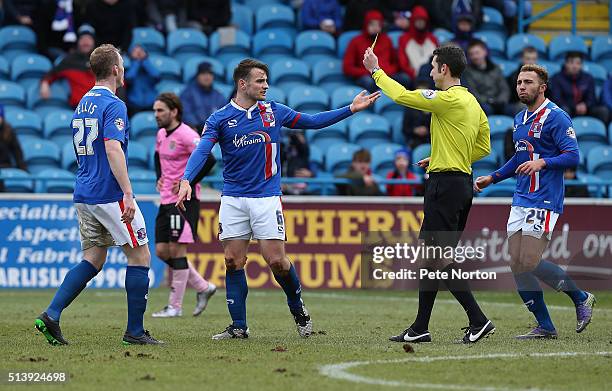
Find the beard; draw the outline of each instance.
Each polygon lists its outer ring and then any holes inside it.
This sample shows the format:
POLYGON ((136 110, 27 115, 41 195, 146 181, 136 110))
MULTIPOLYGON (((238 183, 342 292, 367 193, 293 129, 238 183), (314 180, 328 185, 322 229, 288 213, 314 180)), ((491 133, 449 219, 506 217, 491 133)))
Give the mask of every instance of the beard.
POLYGON ((527 106, 532 106, 536 102, 538 95, 534 95, 536 94, 532 95, 529 95, 521 97, 519 97, 520 102, 526 105, 527 106))

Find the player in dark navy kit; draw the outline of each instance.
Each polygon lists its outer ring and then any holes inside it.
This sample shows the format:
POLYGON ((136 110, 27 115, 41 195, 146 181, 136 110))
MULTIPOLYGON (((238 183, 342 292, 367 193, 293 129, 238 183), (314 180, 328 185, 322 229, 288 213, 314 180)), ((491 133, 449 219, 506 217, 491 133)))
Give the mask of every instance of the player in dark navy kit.
POLYGON ((490 175, 477 178, 474 185, 475 191, 480 191, 489 185, 517 175, 517 182, 507 226, 511 266, 520 296, 527 307, 534 315, 538 323, 537 327, 517 339, 557 338, 557 333, 546 307, 538 278, 556 290, 565 292, 572 300, 576 307, 577 323, 576 332, 581 333, 591 321, 595 298, 591 293, 580 290, 564 270, 554 263, 540 259, 550 240, 557 219, 563 211, 564 189, 564 169, 577 167, 579 160, 579 151, 575 133, 569 115, 544 96, 549 76, 543 67, 536 65, 524 65, 519 72, 516 89, 521 102, 528 108, 517 114, 514 120, 513 139, 516 153, 505 165, 490 175))
POLYGON ((307 337, 312 333, 312 321, 301 299, 301 286, 295 269, 285 253, 285 227, 281 201, 280 170, 280 159, 281 127, 306 129, 320 129, 335 123, 371 106, 381 94, 378 92, 368 95, 363 91, 355 97, 350 106, 312 115, 295 111, 279 103, 265 100, 268 87, 268 66, 258 61, 247 59, 240 62, 233 73, 237 94, 228 104, 211 115, 206 122, 201 140, 189 159, 179 190, 177 206, 184 210, 183 201, 191 199, 191 188, 190 183, 204 165, 214 144, 218 142, 222 151, 224 181, 219 214, 219 238, 223 244, 226 267, 226 296, 232 324, 212 339, 247 338, 249 334, 246 319, 246 301, 248 290, 244 268, 250 239, 257 239, 263 256, 286 295, 289 308, 294 318, 300 336, 307 337))
POLYGON ((47 309, 35 320, 35 326, 53 346, 69 343, 63 338, 59 324, 61 312, 76 298, 90 280, 95 277, 105 263, 108 246, 121 246, 127 258, 125 281, 128 309, 128 323, 123 339, 123 345, 140 344, 162 344, 143 328, 143 319, 148 297, 150 253, 148 247, 148 238, 143 216, 134 198, 127 168, 127 154, 129 138, 129 125, 125 103, 115 95, 116 89, 124 85, 124 69, 122 57, 113 45, 102 45, 93 51, 90 57, 91 68, 96 77, 96 84, 81 100, 75 110, 71 124, 73 131, 73 141, 78 164, 74 194, 74 202, 78 217, 83 255, 83 260, 68 272, 47 309))

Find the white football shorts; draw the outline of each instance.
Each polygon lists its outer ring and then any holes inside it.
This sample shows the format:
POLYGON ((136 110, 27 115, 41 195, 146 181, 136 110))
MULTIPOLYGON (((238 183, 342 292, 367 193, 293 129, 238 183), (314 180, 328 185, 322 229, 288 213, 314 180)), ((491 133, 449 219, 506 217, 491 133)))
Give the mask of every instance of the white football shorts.
POLYGON ((529 208, 518 206, 512 206, 507 224, 507 232, 508 238, 518 231, 522 231, 522 235, 528 235, 539 239, 545 234, 548 240, 550 240, 552 236, 552 232, 559 217, 559 214, 547 209, 529 208))
POLYGON ((222 196, 219 213, 219 240, 236 239, 274 239, 285 240, 285 223, 283 213, 282 204, 280 196, 256 198, 226 196, 222 196))

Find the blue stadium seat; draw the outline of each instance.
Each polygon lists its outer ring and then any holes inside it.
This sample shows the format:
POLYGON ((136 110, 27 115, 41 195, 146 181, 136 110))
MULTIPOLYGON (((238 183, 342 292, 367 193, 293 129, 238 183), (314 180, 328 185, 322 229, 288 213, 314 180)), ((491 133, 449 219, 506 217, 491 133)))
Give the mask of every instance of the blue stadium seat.
POLYGON ((213 87, 215 89, 219 92, 225 97, 226 97, 228 102, 234 89, 234 86, 229 84, 221 83, 215 83, 214 82, 213 87))
POLYGON ((265 54, 279 54, 292 55, 293 39, 279 30, 269 29, 257 31, 253 39, 252 51, 254 56, 259 58, 261 56, 265 54))
POLYGON ((185 86, 183 83, 167 80, 162 80, 156 84, 156 90, 158 93, 169 92, 175 93, 175 94, 180 96, 181 92, 184 90, 185 86))
POLYGON ((145 48, 149 54, 158 54, 163 55, 165 52, 165 40, 163 35, 159 32, 153 28, 149 27, 137 27, 132 30, 132 44, 138 44, 145 48))
POLYGON ((24 158, 28 167, 28 169, 31 173, 36 174, 47 168, 59 168, 61 160, 60 155, 60 149, 54 142, 46 140, 41 140, 27 146, 27 148, 23 148, 24 158))
POLYGON ((266 100, 270 101, 274 101, 279 103, 286 104, 287 102, 287 98, 285 94, 281 88, 275 87, 270 86, 267 91, 266 96, 266 100))
POLYGON ((270 78, 271 84, 276 85, 285 82, 299 82, 309 84, 310 82, 310 70, 307 64, 301 60, 296 60, 287 59, 273 63, 270 68, 270 78))
POLYGON ((490 134, 492 149, 498 151, 503 151, 506 133, 508 129, 512 129, 514 125, 514 121, 512 117, 508 116, 500 115, 493 115, 488 117, 489 121, 490 130, 490 134))
POLYGON ((231 24, 239 28, 247 34, 252 35, 254 31, 254 14, 252 10, 248 7, 244 5, 240 4, 232 4, 232 15, 231 24))
POLYGON ((232 57, 249 57, 251 45, 250 36, 244 31, 232 28, 224 28, 216 30, 210 37, 210 54, 218 59, 222 62, 232 57))
POLYGON ((603 122, 596 118, 585 116, 579 116, 572 119, 573 125, 580 148, 584 150, 589 150, 595 146, 600 145, 606 145, 608 140, 606 128, 603 122))
POLYGON ((324 169, 324 157, 323 153, 321 149, 314 145, 309 145, 309 157, 310 167, 314 172, 318 172, 324 169))
POLYGON ((170 57, 162 55, 151 55, 150 60, 155 68, 160 72, 160 79, 165 80, 177 81, 177 82, 181 81, 181 67, 180 63, 176 60, 170 57))
POLYGON ((391 112, 403 112, 404 110, 403 106, 397 104, 387 96, 383 94, 375 103, 373 109, 376 114, 385 114, 391 112))
POLYGON ((612 59, 612 34, 607 36, 598 36, 593 39, 591 47, 591 61, 599 61, 605 59, 612 59))
POLYGON ((351 104, 355 96, 363 90, 363 88, 356 86, 347 85, 347 86, 337 88, 332 94, 330 107, 337 108, 351 104))
POLYGON ((58 109, 71 109, 68 103, 68 99, 70 92, 67 82, 64 80, 54 82, 50 86, 50 97, 47 99, 43 99, 40 95, 40 90, 38 85, 32 85, 27 91, 27 104, 28 108, 34 110, 43 118, 45 118, 47 114, 58 109))
MULTIPOLYGON (((596 196, 599 190, 601 189, 602 193, 605 191, 605 185, 603 188, 595 184, 601 183, 602 179, 596 175, 585 173, 581 173, 577 179, 584 184, 587 185, 587 188, 590 195, 592 197, 596 196)), ((610 195, 610 191, 608 194, 610 195)))
POLYGON ((259 6, 255 12, 255 22, 256 30, 261 30, 266 28, 283 27, 293 27, 295 23, 295 17, 293 9, 291 7, 281 4, 271 4, 259 6))
POLYGON ((147 169, 148 165, 148 149, 142 144, 136 141, 130 141, 128 144, 128 166, 130 170, 136 168, 147 169))
POLYGON ((555 37, 550 41, 549 48, 549 57, 551 61, 563 59, 567 52, 580 52, 586 56, 588 53, 588 49, 582 37, 574 35, 563 34, 555 37))
POLYGON ((348 30, 350 31, 345 31, 338 36, 337 44, 338 58, 343 58, 348 45, 353 38, 362 33, 361 32, 360 30, 348 30))
POLYGON ((403 33, 405 32, 401 30, 397 30, 395 31, 391 31, 387 33, 392 43, 392 46, 397 49, 399 46, 399 39, 403 33))
POLYGON ((32 176, 27 172, 20 169, 14 168, 4 168, 0 170, 0 177, 5 178, 3 179, 5 190, 6 192, 17 193, 29 193, 34 191, 34 182, 31 180, 26 180, 32 176))
POLYGON ((361 149, 361 147, 354 144, 347 143, 343 144, 337 144, 330 146, 325 155, 325 162, 327 171, 335 174, 342 173, 351 165, 353 154, 357 151, 361 149))
POLYGON ((595 80, 596 86, 601 87, 606 80, 608 76, 606 69, 601 65, 597 63, 589 62, 585 61, 583 64, 583 71, 591 74, 595 80))
POLYGON ((484 189, 480 194, 481 197, 512 197, 516 188, 516 179, 507 179, 502 182, 490 186, 484 189))
POLYGON ((520 63, 516 61, 499 59, 498 60, 497 58, 492 61, 499 66, 503 73, 504 77, 509 77, 513 72, 517 70, 520 64, 520 63))
POLYGON ((0 103, 6 105, 21 106, 25 106, 25 90, 19 84, 12 82, 8 81, 0 80, 0 103))
POLYGON ((242 0, 241 3, 243 4, 254 12, 255 12, 263 5, 276 5, 281 4, 282 6, 282 0, 242 0))
POLYGON ((390 121, 392 129, 392 142, 397 144, 406 145, 406 141, 405 136, 403 132, 403 112, 402 115, 392 119, 392 121, 390 121))
POLYGON ((42 121, 39 115, 33 111, 22 109, 17 110, 13 109, 10 109, 5 111, 5 120, 16 130, 16 134, 20 136, 25 135, 30 135, 40 137, 42 137, 42 121))
POLYGON ((450 31, 443 28, 437 28, 433 30, 434 37, 435 35, 437 39, 440 44, 451 41, 454 36, 454 34, 450 31))
POLYGON ((61 161, 61 168, 68 171, 75 173, 78 167, 78 165, 76 157, 73 143, 67 143, 62 146, 61 161))
POLYGON ((503 39, 497 34, 490 31, 479 31, 474 33, 474 37, 479 39, 483 41, 487 45, 490 56, 494 56, 504 58, 506 54, 505 51, 505 43, 503 39))
POLYGON ((477 161, 472 164, 473 169, 484 170, 488 170, 491 172, 499 168, 497 157, 497 153, 493 149, 490 154, 477 161))
POLYGON ((9 80, 10 78, 10 70, 9 63, 6 58, 0 55, 0 80, 9 80))
POLYGON ((310 30, 301 32, 297 35, 295 43, 295 55, 300 58, 307 55, 320 54, 324 54, 332 56, 335 55, 336 51, 335 40, 332 35, 326 32, 318 30, 310 30))
POLYGON ((603 179, 612 179, 612 146, 597 146, 591 149, 587 157, 587 168, 589 173, 596 175, 603 179))
POLYGON ((394 156, 395 152, 405 147, 401 146, 403 145, 392 143, 383 143, 385 144, 374 145, 370 150, 372 158, 371 167, 372 171, 379 175, 386 177, 387 172, 394 169, 394 156))
POLYGON ((58 109, 50 113, 43 119, 43 134, 45 139, 52 139, 57 142, 57 138, 60 137, 64 141, 73 139, 73 131, 71 122, 74 111, 58 109))
POLYGON ((507 42, 507 58, 510 59, 517 60, 521 58, 523 48, 530 46, 534 48, 538 51, 539 58, 544 60, 547 56, 547 47, 545 41, 539 37, 535 35, 531 34, 515 34, 510 37, 507 42))
POLYGON ((197 69, 200 63, 207 62, 211 64, 213 71, 215 75, 219 80, 223 80, 225 72, 224 67, 221 62, 216 59, 212 57, 204 56, 197 56, 190 59, 184 64, 183 73, 183 80, 185 83, 190 81, 197 73, 197 69))
POLYGON ((612 144, 612 123, 611 121, 608 127, 608 142, 611 146, 612 144))
POLYGON ((315 85, 319 85, 326 82, 346 82, 342 69, 342 61, 338 59, 331 59, 327 60, 322 60, 315 63, 312 69, 312 81, 315 85))
POLYGON ((36 181, 36 193, 73 193, 75 184, 75 175, 71 172, 66 170, 55 168, 49 168, 41 171, 38 175, 39 177, 48 178, 52 178, 52 180, 40 180, 36 181))
POLYGON ((288 97, 288 105, 297 111, 310 112, 319 112, 328 110, 329 104, 329 96, 323 89, 316 87, 309 87, 307 88, 298 88, 292 90, 288 97))
POLYGON ((322 151, 326 153, 330 146, 337 144, 343 144, 348 142, 346 126, 346 121, 343 121, 319 130, 307 130, 306 135, 309 145, 315 145, 322 151))
POLYGON ((11 76, 12 80, 27 88, 34 84, 38 84, 41 78, 51 69, 52 65, 50 61, 46 57, 36 54, 26 54, 17 56, 13 61, 11 68, 11 76))
POLYGON ((167 41, 167 54, 181 63, 183 63, 194 56, 201 56, 207 54, 208 43, 208 39, 205 34, 198 30, 191 28, 180 28, 168 34, 167 41))
MULTIPOLYGON (((421 144, 414 148, 412 152, 412 158, 411 162, 414 164, 418 163, 421 160, 430 156, 431 152, 431 144, 421 144)), ((413 166, 413 171, 416 173, 424 173, 423 169, 417 166, 413 166)))
POLYGON ((10 62, 12 59, 21 54, 34 53, 36 52, 36 36, 33 30, 26 26, 22 26, 10 25, 12 26, 7 26, 0 29, 0 51, 5 58, 10 62))
POLYGON ((133 190, 133 191, 136 196, 146 194, 157 194, 156 185, 156 175, 154 171, 149 170, 142 168, 138 168, 132 169, 132 166, 130 166, 129 175, 133 190))
POLYGON ((539 60, 538 65, 545 67, 548 72, 550 77, 561 71, 561 64, 558 62, 551 61, 539 60))
POLYGON ((154 114, 152 111, 143 111, 134 115, 130 120, 130 133, 132 138, 139 140, 143 137, 156 137, 157 133, 159 129, 156 122, 154 114))
POLYGON ((486 31, 492 31, 497 32, 505 30, 504 20, 502 15, 497 9, 490 7, 484 6, 486 7, 482 7, 483 16, 482 17, 482 23, 479 29, 486 31))
POLYGON ((349 123, 349 141, 357 144, 366 148, 384 142, 390 142, 390 125, 386 118, 379 115, 373 114, 360 113, 352 117, 349 123))

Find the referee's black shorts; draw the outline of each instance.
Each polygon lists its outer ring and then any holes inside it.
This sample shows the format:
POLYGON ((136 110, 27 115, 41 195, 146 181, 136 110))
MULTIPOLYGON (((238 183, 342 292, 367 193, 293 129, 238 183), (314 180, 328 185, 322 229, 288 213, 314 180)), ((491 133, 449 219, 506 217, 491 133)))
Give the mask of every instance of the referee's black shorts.
POLYGON ((434 172, 429 174, 429 178, 425 184, 424 207, 424 217, 419 236, 427 245, 438 246, 456 246, 466 225, 469 212, 472 204, 473 194, 472 175, 461 172, 434 172))

